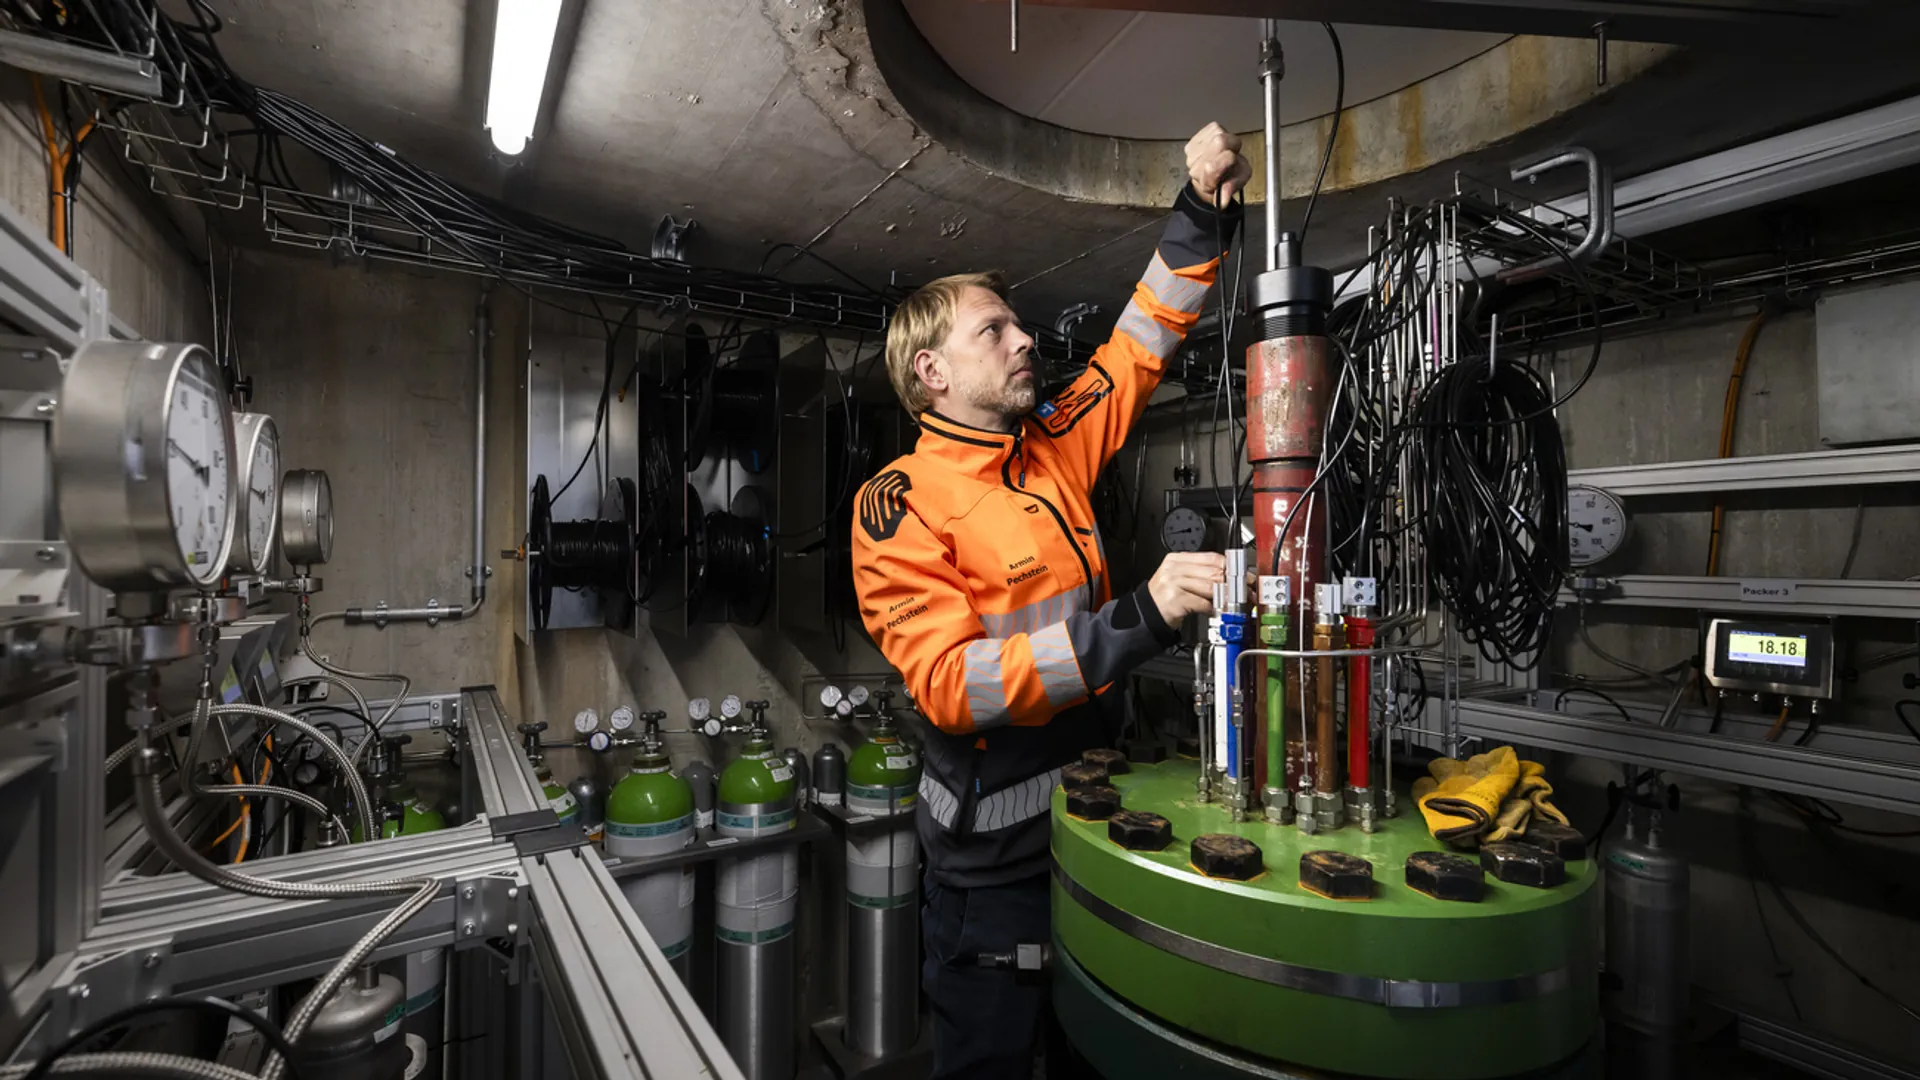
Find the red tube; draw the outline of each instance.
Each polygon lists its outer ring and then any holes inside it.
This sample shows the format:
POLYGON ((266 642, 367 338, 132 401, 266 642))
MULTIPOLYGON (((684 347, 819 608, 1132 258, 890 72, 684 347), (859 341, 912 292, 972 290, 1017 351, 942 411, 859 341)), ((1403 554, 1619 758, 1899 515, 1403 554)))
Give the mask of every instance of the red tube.
MULTIPOLYGON (((1348 684, 1348 774, 1350 787, 1363 789, 1370 788, 1371 741, 1370 737, 1371 657, 1351 657, 1348 684)), ((1369 618, 1350 615, 1346 620, 1349 647, 1356 649, 1372 648, 1375 642, 1374 629, 1369 618)))

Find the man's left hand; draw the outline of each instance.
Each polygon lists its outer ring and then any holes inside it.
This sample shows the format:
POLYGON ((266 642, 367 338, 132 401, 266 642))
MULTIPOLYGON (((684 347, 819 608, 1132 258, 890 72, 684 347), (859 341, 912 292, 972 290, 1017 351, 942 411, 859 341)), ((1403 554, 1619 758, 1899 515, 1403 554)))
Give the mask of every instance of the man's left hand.
POLYGON ((1242 143, 1239 136, 1222 128, 1218 123, 1210 123, 1188 141, 1185 150, 1187 163, 1193 188, 1202 201, 1211 206, 1224 208, 1235 193, 1242 190, 1251 177, 1251 164, 1240 152, 1242 143))

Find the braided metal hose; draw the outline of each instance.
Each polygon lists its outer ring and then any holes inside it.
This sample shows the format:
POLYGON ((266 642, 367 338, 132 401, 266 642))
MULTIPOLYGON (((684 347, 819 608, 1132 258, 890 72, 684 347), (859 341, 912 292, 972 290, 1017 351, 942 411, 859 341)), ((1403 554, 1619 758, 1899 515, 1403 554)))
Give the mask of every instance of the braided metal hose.
MULTIPOLYGON (((187 1057, 149 1052, 105 1052, 73 1055, 62 1058, 48 1067, 46 1073, 50 1075, 85 1075, 128 1074, 196 1080, 256 1080, 251 1074, 229 1066, 187 1057)), ((17 1080, 30 1074, 37 1065, 30 1063, 0 1067, 0 1080, 17 1080)))

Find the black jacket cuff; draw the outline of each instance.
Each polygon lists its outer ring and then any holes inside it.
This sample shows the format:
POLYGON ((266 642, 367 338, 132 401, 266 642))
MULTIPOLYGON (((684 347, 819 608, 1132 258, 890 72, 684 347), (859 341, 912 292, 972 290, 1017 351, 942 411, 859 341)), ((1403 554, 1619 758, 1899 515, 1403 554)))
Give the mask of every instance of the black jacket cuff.
POLYGON ((1139 612, 1142 623, 1148 629, 1157 645, 1164 649, 1172 646, 1180 640, 1180 630, 1169 625, 1162 616, 1149 591, 1149 582, 1142 582, 1129 596, 1139 612))
POLYGON ((1244 217, 1244 204, 1230 202, 1225 209, 1216 209, 1202 200, 1189 183, 1181 188, 1158 248, 1162 260, 1171 268, 1181 268, 1203 264, 1223 256, 1232 243, 1244 217))

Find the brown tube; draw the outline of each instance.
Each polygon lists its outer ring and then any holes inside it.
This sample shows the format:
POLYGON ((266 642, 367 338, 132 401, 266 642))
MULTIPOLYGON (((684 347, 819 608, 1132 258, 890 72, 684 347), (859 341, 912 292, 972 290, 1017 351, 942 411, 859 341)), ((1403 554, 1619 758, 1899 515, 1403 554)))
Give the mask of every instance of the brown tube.
MULTIPOLYGON (((1314 742, 1315 746, 1314 785, 1316 794, 1329 794, 1338 792, 1338 762, 1336 744, 1336 710, 1335 657, 1320 657, 1315 659, 1316 670, 1314 742)), ((1338 632, 1335 626, 1321 622, 1315 625, 1313 639, 1315 650, 1331 650, 1337 648, 1338 632)))

